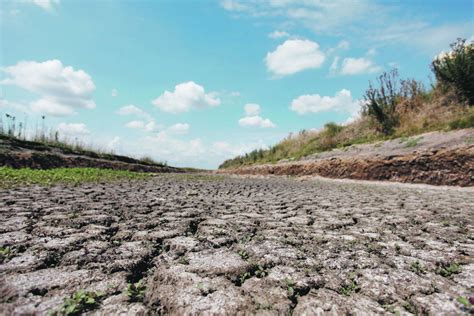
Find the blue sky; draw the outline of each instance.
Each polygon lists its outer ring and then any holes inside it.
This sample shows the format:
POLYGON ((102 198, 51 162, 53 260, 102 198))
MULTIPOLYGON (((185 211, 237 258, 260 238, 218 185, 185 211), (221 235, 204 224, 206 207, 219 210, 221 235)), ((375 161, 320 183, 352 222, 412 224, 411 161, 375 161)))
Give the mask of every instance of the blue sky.
POLYGON ((370 80, 385 70, 397 67, 402 77, 413 77, 429 84, 429 62, 458 37, 472 39, 474 31, 474 1, 349 1, 289 0, 157 1, 102 1, 29 0, 25 1, 1 1, 0 6, 1 47, 0 60, 0 112, 15 115, 18 121, 27 120, 28 132, 33 133, 41 115, 45 115, 47 126, 69 140, 77 139, 100 148, 138 157, 149 156, 173 165, 214 168, 224 160, 253 149, 273 145, 291 132, 322 127, 328 120, 344 124, 357 116, 361 98, 370 80))

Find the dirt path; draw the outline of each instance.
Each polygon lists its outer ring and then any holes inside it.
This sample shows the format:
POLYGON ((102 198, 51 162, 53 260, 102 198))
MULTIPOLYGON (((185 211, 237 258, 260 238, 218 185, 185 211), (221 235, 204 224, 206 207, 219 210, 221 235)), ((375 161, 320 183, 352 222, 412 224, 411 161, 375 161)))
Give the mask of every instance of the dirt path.
POLYGON ((474 190, 470 188, 454 188, 338 181, 321 179, 249 178, 226 176, 168 174, 143 182, 96 185, 19 188, 0 192, 0 244, 4 254, 0 269, 0 314, 42 314, 59 309, 65 298, 80 289, 105 292, 101 302, 92 313, 107 315, 121 313, 130 315, 160 312, 166 314, 216 314, 237 313, 312 315, 319 313, 344 314, 348 312, 361 314, 408 313, 451 314, 473 313, 456 300, 474 296, 474 190), (140 281, 147 286, 143 301, 133 302, 123 293, 128 284, 140 281))

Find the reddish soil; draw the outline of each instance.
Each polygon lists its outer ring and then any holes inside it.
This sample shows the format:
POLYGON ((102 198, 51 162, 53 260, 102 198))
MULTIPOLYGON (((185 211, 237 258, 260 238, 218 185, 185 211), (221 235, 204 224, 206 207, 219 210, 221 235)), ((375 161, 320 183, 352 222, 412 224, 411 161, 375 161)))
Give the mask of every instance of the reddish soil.
POLYGON ((466 129, 452 132, 433 132, 424 134, 407 139, 399 139, 373 144, 363 144, 312 155, 297 161, 287 161, 274 164, 255 165, 236 168, 219 170, 219 173, 246 175, 277 175, 300 176, 315 175, 332 178, 341 178, 365 180, 379 180, 440 185, 474 186, 474 129, 466 129))

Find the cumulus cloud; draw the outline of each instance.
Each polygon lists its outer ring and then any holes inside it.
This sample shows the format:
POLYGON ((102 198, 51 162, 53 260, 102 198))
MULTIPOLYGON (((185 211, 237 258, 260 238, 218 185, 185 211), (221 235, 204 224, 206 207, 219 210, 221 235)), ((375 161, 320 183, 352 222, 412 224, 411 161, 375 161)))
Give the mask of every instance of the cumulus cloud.
POLYGON ((293 74, 308 69, 320 68, 325 59, 325 55, 319 48, 318 43, 309 40, 293 39, 289 39, 275 49, 275 51, 267 53, 265 60, 268 71, 277 76, 283 76, 293 74))
POLYGON ((186 123, 178 123, 173 125, 168 128, 168 131, 175 134, 185 134, 189 131, 190 125, 186 123))
POLYGON ((245 117, 241 118, 239 121, 239 125, 245 127, 273 128, 277 126, 269 119, 265 119, 260 116, 261 108, 259 104, 249 103, 244 106, 245 117))
POLYGON ((17 86, 40 96, 40 99, 32 102, 31 105, 32 110, 44 114, 56 116, 64 116, 74 114, 76 109, 82 108, 87 109, 92 109, 97 106, 92 98, 92 94, 95 90, 95 86, 89 74, 82 70, 75 70, 70 66, 65 66, 58 60, 50 60, 45 62, 27 61, 22 61, 13 66, 5 67, 1 70, 8 76, 0 84, 17 86))
POLYGON ((268 34, 268 37, 272 39, 277 39, 285 37, 289 37, 290 35, 290 34, 284 31, 280 31, 276 30, 268 34))
POLYGON ((142 130, 146 132, 155 132, 160 130, 164 128, 160 125, 159 125, 154 121, 150 121, 148 122, 140 120, 132 120, 134 121, 130 121, 124 125, 128 128, 142 130))
POLYGON ((117 114, 124 116, 134 115, 135 116, 144 118, 148 120, 152 120, 152 119, 151 115, 138 107, 134 105, 130 104, 122 107, 117 111, 117 114))
POLYGON ((259 115, 261 110, 261 109, 259 104, 249 103, 244 106, 245 115, 248 116, 252 116, 259 115))
POLYGON ((272 120, 261 118, 263 117, 257 116, 248 116, 250 117, 245 117, 240 119, 238 124, 244 127, 253 127, 268 128, 272 128, 277 126, 271 121, 272 120))
POLYGON ((300 96, 292 101, 290 109, 301 115, 311 113, 315 113, 333 111, 345 112, 355 116, 358 114, 361 105, 361 101, 353 99, 350 90, 342 89, 333 96, 321 96, 318 94, 300 96))
POLYGON ((363 58, 345 58, 342 63, 340 74, 345 75, 351 75, 366 74, 378 72, 382 70, 382 68, 374 63, 371 59, 363 58))
POLYGON ((43 9, 46 11, 51 12, 53 9, 54 5, 59 5, 60 1, 58 0, 23 0, 23 2, 30 3, 34 4, 43 9))
POLYGON ((75 136, 80 136, 89 135, 90 131, 86 128, 88 127, 83 123, 60 123, 57 128, 57 130, 60 135, 75 136))
POLYGON ((221 103, 220 99, 216 97, 216 93, 205 93, 205 89, 201 86, 192 81, 177 84, 173 92, 167 91, 151 102, 162 111, 173 113, 187 112, 191 109, 198 109, 217 106, 221 103))

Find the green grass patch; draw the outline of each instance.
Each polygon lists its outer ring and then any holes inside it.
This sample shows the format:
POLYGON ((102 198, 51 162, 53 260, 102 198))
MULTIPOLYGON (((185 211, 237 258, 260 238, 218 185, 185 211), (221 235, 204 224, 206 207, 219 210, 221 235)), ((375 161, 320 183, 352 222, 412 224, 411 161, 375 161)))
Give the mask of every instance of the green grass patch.
POLYGON ((0 188, 8 188, 18 186, 36 184, 48 186, 59 183, 71 184, 75 185, 85 183, 111 182, 113 181, 138 179, 149 179, 152 175, 148 173, 142 173, 120 170, 89 168, 61 168, 44 170, 24 168, 19 169, 15 169, 7 167, 0 167, 0 188))

